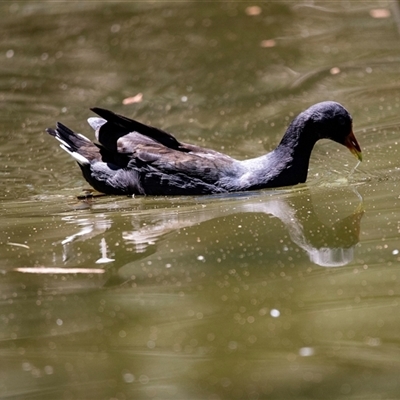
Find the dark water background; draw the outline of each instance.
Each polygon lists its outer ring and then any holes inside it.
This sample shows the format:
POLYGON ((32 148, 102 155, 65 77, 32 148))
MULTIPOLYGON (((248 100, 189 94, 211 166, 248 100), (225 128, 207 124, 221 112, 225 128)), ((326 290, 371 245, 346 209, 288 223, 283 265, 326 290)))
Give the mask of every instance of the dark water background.
POLYGON ((397 3, 386 1, 300 1, 263 2, 63 2, 3 1, 0 5, 0 272, 0 399, 400 399, 400 44, 397 3), (73 160, 43 130, 58 120, 87 135, 92 135, 86 122, 92 106, 101 106, 173 132, 180 140, 210 147, 240 158, 255 157, 274 148, 292 117, 310 105, 328 98, 343 103, 353 115, 355 133, 363 149, 364 161, 352 174, 356 161, 346 149, 331 142, 319 142, 312 155, 308 184, 297 187, 226 196, 159 198, 104 197, 85 202, 76 198, 87 185, 73 160), (142 101, 123 105, 123 100, 142 93, 142 101))

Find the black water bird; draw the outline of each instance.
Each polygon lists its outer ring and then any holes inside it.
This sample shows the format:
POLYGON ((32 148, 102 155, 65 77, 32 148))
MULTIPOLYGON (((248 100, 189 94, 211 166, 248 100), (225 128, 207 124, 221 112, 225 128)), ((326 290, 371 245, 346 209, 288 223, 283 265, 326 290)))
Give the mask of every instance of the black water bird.
POLYGON ((346 109, 337 102, 327 101, 312 106, 300 114, 292 121, 278 146, 272 152, 259 157, 240 161, 214 150, 180 142, 172 135, 162 130, 100 108, 90 109, 100 116, 89 118, 88 122, 94 130, 98 143, 94 143, 82 134, 74 132, 59 122, 55 129, 48 128, 47 132, 61 142, 61 147, 77 161, 87 182, 96 190, 105 194, 124 195, 194 195, 244 191, 293 185, 306 182, 310 156, 315 143, 320 139, 330 139, 345 146, 361 161, 361 150, 352 130, 352 118, 346 109))

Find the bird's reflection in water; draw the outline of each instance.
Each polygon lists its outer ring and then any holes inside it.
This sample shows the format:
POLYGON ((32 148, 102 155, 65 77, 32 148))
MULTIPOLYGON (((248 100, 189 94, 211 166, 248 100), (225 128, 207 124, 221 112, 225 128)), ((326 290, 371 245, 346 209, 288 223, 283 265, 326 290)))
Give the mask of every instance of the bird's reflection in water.
MULTIPOLYGON (((62 260, 65 262, 69 260, 73 254, 73 248, 71 248, 71 243, 78 241, 86 241, 106 232, 112 226, 112 222, 109 218, 108 220, 102 213, 94 218, 74 218, 74 216, 68 216, 61 219, 69 224, 76 224, 80 229, 75 233, 66 237, 61 243, 63 247, 63 253, 62 260)), ((101 259, 106 257, 106 243, 104 237, 100 243, 101 259)))
POLYGON ((308 253, 310 260, 315 264, 325 267, 334 267, 343 266, 351 262, 354 257, 354 247, 359 241, 361 219, 364 212, 360 203, 353 213, 343 218, 337 219, 332 223, 323 223, 315 211, 311 197, 308 192, 302 196, 293 198, 282 201, 281 200, 265 203, 262 211, 275 216, 283 222, 293 242, 308 253))
MULTIPOLYGON (((354 256, 354 247, 359 241, 360 225, 363 214, 361 196, 357 194, 357 205, 351 214, 340 218, 322 209, 325 218, 319 218, 320 213, 316 213, 309 187, 298 191, 278 193, 274 192, 262 192, 256 195, 239 196, 235 195, 223 198, 207 197, 202 204, 193 204, 161 209, 152 209, 117 213, 125 219, 131 219, 133 229, 123 230, 118 234, 128 248, 133 248, 136 258, 143 258, 154 252, 160 239, 173 232, 185 228, 189 228, 213 219, 244 213, 263 213, 278 218, 284 225, 292 242, 307 253, 311 262, 324 267, 336 267, 345 265, 351 262, 354 256), (323 222, 327 215, 331 215, 327 222, 323 222)), ((79 227, 79 231, 63 239, 63 261, 68 260, 74 242, 88 240, 101 235, 99 244, 101 253, 97 262, 105 263, 116 261, 107 254, 108 249, 104 233, 113 227, 113 214, 109 213, 106 218, 104 214, 91 215, 89 218, 76 220, 70 217, 64 219, 69 223, 76 223, 79 227)), ((354 198, 354 194, 348 194, 354 198)))

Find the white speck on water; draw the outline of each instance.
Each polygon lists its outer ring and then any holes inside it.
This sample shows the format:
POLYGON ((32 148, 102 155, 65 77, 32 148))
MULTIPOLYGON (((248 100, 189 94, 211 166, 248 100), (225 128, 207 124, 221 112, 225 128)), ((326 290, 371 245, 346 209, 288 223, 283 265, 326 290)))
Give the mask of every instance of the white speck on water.
POLYGON ((392 251, 393 256, 394 255, 398 255, 399 254, 399 250, 397 249, 396 249, 392 251))
POLYGON ((231 350, 236 350, 238 347, 238 343, 235 341, 230 341, 228 344, 228 348, 231 350))
POLYGON ((48 375, 52 375, 54 371, 54 368, 52 366, 48 365, 44 367, 44 372, 48 375))
POLYGON ((123 379, 126 383, 130 383, 134 382, 135 378, 133 374, 129 373, 124 373, 123 375, 123 379))
POLYGON ((181 99, 182 102, 187 102, 188 98, 187 96, 182 96, 181 99))
POLYGON ((141 375, 139 378, 139 382, 142 384, 147 384, 150 380, 148 376, 146 375, 141 375))
POLYGON ((22 367, 23 371, 30 371, 32 368, 31 364, 28 362, 24 362, 23 364, 22 362, 22 367))
POLYGON ((299 349, 299 355, 303 357, 306 357, 311 356, 315 354, 315 352, 314 348, 310 347, 303 347, 299 349))
POLYGON ((121 27, 119 24, 114 24, 110 27, 112 28, 110 29, 112 33, 116 33, 120 31, 121 27))
POLYGON ((11 49, 7 51, 6 54, 6 58, 10 58, 9 59, 13 57, 14 55, 14 50, 11 49))
POLYGON ((197 258, 197 260, 201 261, 205 261, 205 257, 201 255, 200 254, 197 258))
POLYGON ((280 316, 280 311, 276 309, 271 309, 270 314, 272 317, 276 318, 280 316))
POLYGON ((56 322, 57 325, 59 326, 63 325, 63 320, 61 319, 57 319, 56 322))

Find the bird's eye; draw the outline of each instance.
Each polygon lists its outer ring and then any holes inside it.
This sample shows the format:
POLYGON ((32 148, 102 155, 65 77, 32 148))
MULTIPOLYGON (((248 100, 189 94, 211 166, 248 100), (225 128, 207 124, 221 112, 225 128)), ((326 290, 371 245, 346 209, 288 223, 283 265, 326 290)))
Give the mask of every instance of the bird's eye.
POLYGON ((338 118, 338 123, 340 126, 344 126, 346 122, 345 121, 344 117, 340 116, 338 118))

